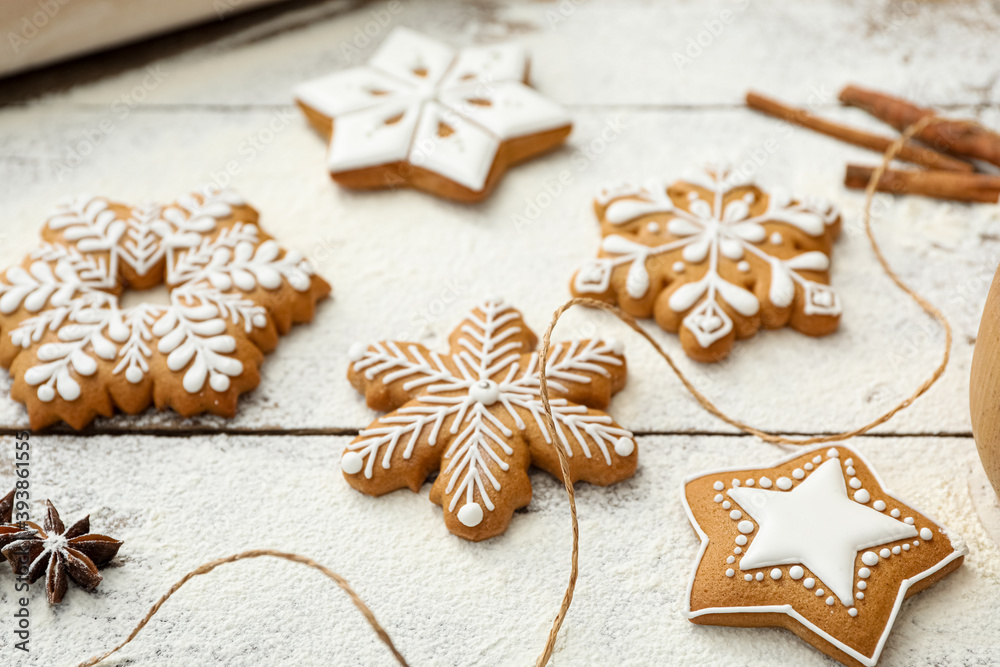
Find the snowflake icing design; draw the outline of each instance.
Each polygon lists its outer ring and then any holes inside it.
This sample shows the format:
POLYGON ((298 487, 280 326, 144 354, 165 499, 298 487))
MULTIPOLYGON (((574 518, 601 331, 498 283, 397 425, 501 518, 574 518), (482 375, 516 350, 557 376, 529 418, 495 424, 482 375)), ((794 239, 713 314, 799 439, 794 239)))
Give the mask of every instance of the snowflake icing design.
MULTIPOLYGON (((359 183, 357 170, 404 164, 431 172, 468 190, 467 197, 486 192, 491 172, 503 141, 562 129, 558 136, 519 149, 518 161, 560 143, 569 132, 570 120, 563 110, 525 84, 528 58, 522 47, 512 44, 457 50, 405 28, 398 28, 389 35, 366 66, 346 70, 299 85, 294 93, 307 114, 318 114, 323 120, 317 124, 329 134, 333 125, 327 167, 342 184, 369 187, 393 185, 377 174, 372 182, 359 183), (352 172, 352 178, 337 178, 345 172, 352 172)), ((419 179, 410 184, 422 187, 419 179)), ((408 174, 400 169, 400 178, 408 174)))
POLYGON ((196 410, 182 399, 172 401, 157 390, 157 405, 169 404, 185 414, 208 409, 225 415, 235 408, 235 397, 256 385, 256 367, 248 374, 245 362, 259 363, 260 352, 251 351, 249 344, 265 352, 273 347, 277 329, 283 334, 290 325, 289 318, 276 312, 274 295, 261 297, 261 290, 275 292, 286 299, 316 301, 330 290, 300 254, 282 249, 256 225, 256 213, 231 192, 206 189, 166 206, 148 205, 131 208, 100 198, 83 197, 60 205, 43 230, 44 242, 21 263, 0 275, 0 328, 8 334, 0 343, 1 361, 15 372, 14 397, 27 403, 36 427, 61 418, 80 428, 97 414, 110 414, 110 402, 132 413, 149 404, 142 391, 96 392, 98 405, 82 412, 70 406, 85 394, 84 384, 98 382, 113 385, 116 375, 136 387, 152 379, 154 361, 162 356, 169 372, 180 375, 183 391, 193 395, 209 390, 233 395, 196 410), (169 305, 143 304, 121 309, 117 293, 124 287, 147 288, 165 282, 170 291, 169 305))
POLYGON ((596 201, 604 236, 599 257, 585 264, 574 276, 571 289, 576 296, 593 296, 618 303, 626 310, 638 316, 654 315, 663 329, 680 332, 686 353, 700 361, 717 361, 727 355, 735 338, 751 336, 761 325, 771 329, 787 324, 813 336, 828 333, 836 327, 841 310, 839 298, 827 283, 832 242, 839 231, 840 217, 834 206, 818 200, 797 201, 779 190, 769 194, 722 171, 708 171, 669 186, 657 183, 642 187, 624 185, 603 190, 596 201))
MULTIPOLYGON (((532 351, 537 341, 518 311, 496 299, 477 306, 450 337, 451 352, 443 355, 416 343, 390 341, 352 347, 349 378, 373 408, 392 411, 364 429, 342 454, 341 466, 349 483, 364 492, 377 496, 405 486, 417 491, 429 473, 440 468, 430 499, 443 506, 446 523, 452 532, 467 539, 482 540, 504 532, 514 510, 529 503, 532 491, 525 471, 532 463, 561 478, 559 464, 546 426, 539 385, 539 355, 532 351)), ((634 436, 601 410, 625 383, 625 363, 621 344, 615 341, 585 340, 552 345, 546 369, 558 442, 568 456, 571 478, 606 485, 632 476, 636 465, 634 436)))

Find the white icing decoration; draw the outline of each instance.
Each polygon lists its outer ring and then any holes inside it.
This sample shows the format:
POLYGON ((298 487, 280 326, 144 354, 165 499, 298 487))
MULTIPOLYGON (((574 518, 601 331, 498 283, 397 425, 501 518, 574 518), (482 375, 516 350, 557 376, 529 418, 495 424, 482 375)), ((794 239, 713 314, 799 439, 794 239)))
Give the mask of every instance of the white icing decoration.
POLYGON ((721 481, 717 481, 713 484, 713 488, 718 491, 721 491, 725 489, 725 484, 721 481))
POLYGON ((745 576, 744 574, 744 579, 746 582, 750 582, 753 581, 753 575, 751 574, 746 574, 745 576))
POLYGON ((886 559, 884 558, 889 558, 891 554, 891 552, 888 548, 884 548, 880 550, 879 554, 881 558, 886 559))
POLYGON ((362 343, 353 343, 348 350, 348 357, 349 361, 353 362, 361 360, 364 356, 367 350, 367 346, 362 343))
POLYGON ((295 90, 296 98, 333 121, 334 130, 329 149, 328 168, 334 173, 406 161, 434 172, 474 191, 482 191, 501 142, 566 126, 571 122, 564 110, 525 84, 527 56, 522 48, 514 44, 456 50, 406 28, 397 28, 385 39, 366 66, 345 70, 299 85, 295 90), (451 132, 439 132, 442 125, 451 132))
POLYGON ((804 569, 796 564, 789 569, 789 576, 794 580, 800 580, 804 575, 804 569))
POLYGON ((738 510, 732 510, 730 513, 730 518, 734 520, 738 520, 742 518, 742 513, 738 510))
POLYGON ((734 548, 733 552, 738 555, 742 553, 742 548, 738 546, 734 548))
MULTIPOLYGON (((526 354, 512 337, 523 331, 519 312, 498 298, 482 302, 461 327, 458 348, 449 355, 426 351, 418 344, 389 341, 367 345, 363 357, 353 362, 352 369, 370 380, 380 376, 383 383, 403 381, 403 391, 421 390, 421 394, 366 429, 345 449, 364 459, 363 475, 371 479, 376 465, 389 470, 397 446, 402 448, 402 459, 410 459, 421 436, 426 435, 432 447, 437 443, 443 427, 451 437, 443 454, 441 474, 449 476, 445 492, 451 497, 445 511, 459 513, 459 521, 468 526, 477 526, 485 512, 494 510, 493 494, 501 490, 501 481, 490 468, 491 463, 504 472, 510 469, 509 457, 515 452, 509 443, 516 430, 525 431, 528 419, 536 425, 547 442, 551 441, 541 400, 539 353, 526 354)), ((558 438, 568 456, 600 457, 611 467, 614 457, 631 456, 635 447, 632 433, 614 425, 611 417, 560 397, 550 401, 558 438)), ((588 340, 553 343, 545 369, 551 392, 568 392, 567 384, 591 384, 592 375, 610 377, 610 368, 623 366, 619 341, 588 340)), ((714 488, 721 491, 725 485, 716 481, 714 488)))
POLYGON ((755 576, 756 581, 763 581, 764 577, 764 573, 762 572, 757 572, 755 576))
POLYGON ((907 517, 903 519, 906 524, 913 525, 914 521, 913 517, 907 517))
MULTIPOLYGON (((853 489, 860 489, 862 485, 861 481, 855 477, 851 477, 849 480, 849 486, 853 489)), ((848 472, 849 475, 853 473, 848 472)))
POLYGON ((735 574, 734 569, 730 568, 726 570, 725 575, 728 577, 733 577, 735 574))
POLYGON ((740 564, 742 570, 775 565, 800 563, 807 567, 837 595, 845 605, 849 605, 853 586, 853 567, 856 552, 864 548, 916 535, 915 529, 848 500, 840 462, 834 458, 824 463, 793 491, 786 493, 756 489, 729 489, 728 495, 759 523, 760 529, 740 564))
POLYGON ((902 515, 899 509, 895 509, 891 510, 890 515, 894 518, 898 518, 902 515))
POLYGON ((724 496, 721 494, 717 494, 714 498, 715 503, 720 503, 724 500, 724 496))
POLYGON ((777 487, 782 490, 788 490, 792 488, 793 483, 789 478, 785 477, 779 477, 776 483, 777 487))
POLYGON ((826 604, 830 606, 834 605, 834 604, 836 600, 833 596, 829 596, 826 600, 826 604))
POLYGON ((878 511, 883 511, 886 509, 886 505, 884 501, 880 500, 876 500, 873 504, 873 508, 878 511))
POLYGON ((856 607, 852 607, 848 609, 848 613, 851 617, 855 617, 858 615, 858 611, 856 607))
POLYGON ((30 255, 29 269, 10 269, 0 287, 0 311, 11 313, 21 307, 38 315, 22 320, 10 334, 13 344, 25 349, 39 342, 47 331, 55 331, 59 342, 42 344, 37 351, 38 364, 27 369, 23 377, 45 403, 58 396, 67 402, 78 399, 82 390, 74 376, 93 377, 99 360, 114 361, 112 375, 122 374, 131 385, 141 382, 148 376, 153 346, 166 356, 169 371, 183 374, 182 387, 191 394, 201 391, 207 382, 214 391, 227 391, 231 378, 243 373, 243 365, 236 355, 236 339, 227 332, 230 325, 245 334, 268 325, 267 310, 239 292, 279 289, 284 283, 301 292, 310 289, 312 268, 298 253, 283 251, 274 241, 262 239, 257 225, 240 222, 219 229, 218 220, 228 217, 242 200, 230 192, 205 189, 198 196, 188 195, 167 206, 148 205, 115 212, 104 198, 81 198, 60 206, 47 225, 72 245, 45 243, 30 255), (171 303, 165 306, 145 304, 121 310, 117 298, 107 291, 118 287, 120 266, 125 265, 142 277, 164 265, 171 303))
POLYGON ((767 477, 761 477, 759 484, 761 488, 767 489, 771 488, 772 484, 771 480, 767 477))
POLYGON ((735 537, 735 541, 738 546, 744 546, 748 543, 748 539, 746 535, 741 534, 735 537))
POLYGON ((735 557, 733 556, 728 556, 726 560, 727 564, 731 564, 735 562, 735 557))
POLYGON ((863 567, 858 571, 858 575, 862 578, 866 578, 870 577, 871 573, 871 572, 867 567, 863 567))
POLYGON ((862 580, 857 583, 857 588, 861 590, 865 590, 867 587, 867 582, 862 580))
MULTIPOLYGON (((700 346, 706 348, 731 333, 733 324, 719 304, 723 302, 743 316, 750 317, 757 314, 761 305, 756 297, 744 288, 723 278, 719 271, 720 260, 738 261, 737 270, 750 271, 750 264, 743 257, 748 254, 763 260, 771 272, 769 300, 780 308, 791 306, 797 283, 803 291, 805 314, 839 314, 839 302, 830 287, 802 278, 798 270, 826 271, 829 267, 829 258, 821 252, 810 251, 784 260, 770 255, 757 246, 767 237, 762 223, 788 225, 816 237, 837 218, 837 212, 829 206, 816 207, 811 203, 792 204, 788 198, 771 196, 765 213, 753 217, 744 198, 722 205, 731 184, 723 175, 705 174, 688 180, 708 188, 711 201, 702 199, 697 191, 690 192, 688 209, 678 208, 667 194, 667 186, 661 183, 651 184, 635 192, 631 191, 610 202, 603 216, 610 224, 623 225, 650 213, 672 215, 666 230, 678 238, 653 247, 634 242, 616 234, 606 236, 600 249, 608 256, 586 264, 577 274, 573 287, 580 293, 603 293, 609 289, 611 272, 617 266, 630 265, 625 285, 629 297, 637 300, 645 297, 651 284, 646 259, 679 250, 685 262, 696 264, 708 261, 708 267, 701 280, 681 285, 671 295, 667 304, 676 313, 687 313, 682 324, 693 333, 700 346)), ((675 261, 672 266, 674 273, 682 273, 683 262, 675 261)))
POLYGON ((822 462, 822 456, 818 455, 812 459, 812 463, 814 464, 818 464, 822 462))
POLYGON ((825 593, 824 589, 820 588, 815 591, 815 595, 818 597, 822 597, 825 593))
POLYGON ((775 580, 779 580, 782 576, 782 572, 779 568, 775 568, 771 570, 770 575, 771 579, 775 580))
POLYGON ((808 462, 803 466, 806 471, 812 471, 814 468, 814 464, 810 462, 808 462))
POLYGON ((864 489, 861 489, 854 493, 854 497, 855 501, 863 504, 869 502, 870 498, 870 495, 868 491, 864 489))
POLYGON ((925 527, 920 529, 920 533, 919 534, 921 538, 925 541, 930 541, 934 536, 932 531, 925 527))
POLYGON ((855 469, 849 464, 847 464, 848 466, 846 469, 846 474, 850 476, 854 476, 856 473, 855 469))
POLYGON ((892 554, 897 555, 901 554, 900 553, 900 546, 894 546, 891 551, 892 551, 892 554))
POLYGON ((457 513, 458 520, 467 527, 474 527, 480 524, 484 517, 484 513, 480 504, 472 502, 462 506, 457 513))
POLYGON ((862 556, 862 561, 865 565, 872 566, 876 565, 879 560, 879 556, 875 553, 871 551, 866 551, 862 556))
POLYGON ((355 452, 345 452, 341 459, 341 467, 344 472, 350 474, 355 474, 361 471, 364 464, 363 459, 355 452))
POLYGON ((755 480, 752 478, 748 478, 745 483, 746 485, 751 487, 755 485, 755 480))
MULTIPOLYGON (((874 649, 866 656, 837 637, 820 628, 795 608, 794 597, 771 605, 712 606, 693 610, 691 606, 693 590, 697 574, 711 542, 696 520, 685 495, 681 493, 681 500, 690 521, 701 539, 701 548, 692 568, 683 613, 689 620, 703 615, 732 614, 785 614, 853 659, 867 667, 875 667, 903 600, 912 586, 942 570, 955 560, 966 555, 967 550, 953 543, 952 551, 922 571, 912 574, 903 580, 897 592, 892 611, 886 621, 874 649)), ((843 476, 839 474, 840 488, 835 506, 849 505, 852 512, 866 512, 890 521, 885 515, 846 499, 846 486, 843 482, 843 476)), ((836 524, 828 521, 825 507, 822 513, 811 512, 811 520, 817 527, 836 528, 836 524)), ((823 548, 835 553, 836 534, 840 531, 835 530, 830 534, 821 534, 819 538, 823 548)), ((769 492, 775 495, 794 496, 821 474, 824 466, 820 468, 791 493, 769 492)), ((853 603, 853 572, 848 570, 848 600, 853 603)), ((730 490, 730 494, 754 494, 767 493, 757 489, 730 490)), ((801 581, 805 589, 812 590, 818 582, 812 576, 801 581)), ((779 467, 802 456, 799 452, 775 463, 774 467, 779 467)), ((866 465, 879 488, 885 489, 876 472, 866 465)), ((744 559, 748 557, 762 536, 763 525, 744 559)), ((844 554, 852 567, 856 556, 856 552, 844 554)), ((791 543, 801 542, 805 536, 795 535, 789 538, 791 543)), ((704 473, 687 479, 684 486, 705 476, 704 473)), ((728 471, 714 471, 706 474, 711 476, 722 475, 728 471)), ((863 581, 858 584, 858 589, 867 588, 863 581)), ((908 550, 910 543, 902 544, 902 550, 908 550)), ((861 575, 870 576, 870 571, 865 570, 861 575)), ((817 596, 825 595, 824 590, 820 589, 817 596)), ((848 604, 848 613, 855 608, 848 604)), ((794 566, 787 571, 792 576, 794 566)), ((896 521, 896 525, 907 526, 896 521)), ((779 565, 792 563, 773 563, 779 565)), ((835 454, 837 450, 828 450, 835 454)))
POLYGON ((746 534, 752 533, 754 529, 754 525, 752 522, 744 520, 739 523, 737 527, 740 532, 746 534))
POLYGON ((626 436, 621 436, 615 443, 614 448, 616 453, 621 457, 626 457, 631 455, 635 448, 635 444, 633 440, 626 436))
POLYGON ((802 480, 805 476, 805 472, 799 468, 793 470, 792 476, 797 480, 802 480))
POLYGON ((732 506, 730 502, 725 500, 722 504, 723 509, 729 510, 732 506))
POLYGON ((904 544, 903 543, 902 548, 904 551, 908 551, 910 549, 910 545, 908 544, 904 544))

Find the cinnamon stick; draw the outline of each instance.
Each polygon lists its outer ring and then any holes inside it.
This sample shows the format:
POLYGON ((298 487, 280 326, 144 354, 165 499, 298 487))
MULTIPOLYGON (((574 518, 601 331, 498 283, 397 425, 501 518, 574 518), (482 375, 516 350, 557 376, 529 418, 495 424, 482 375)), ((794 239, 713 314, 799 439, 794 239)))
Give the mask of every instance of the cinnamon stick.
MULTIPOLYGON (((920 170, 897 170, 887 169, 877 184, 878 191, 896 194, 914 194, 943 199, 971 202, 984 202, 995 203, 1000 201, 1000 176, 942 171, 920 170)), ((847 164, 844 183, 846 187, 854 189, 865 189, 875 171, 874 167, 852 164, 847 164)))
MULTIPOLYGON (((750 108, 818 132, 845 142, 881 153, 885 152, 895 139, 842 125, 814 115, 803 109, 789 106, 774 99, 749 91, 746 96, 746 103, 750 108)), ((907 142, 896 155, 897 159, 929 168, 942 170, 972 172, 973 166, 965 162, 911 142, 907 142)))
POLYGON ((844 88, 838 97, 842 103, 860 108, 901 131, 927 115, 936 116, 938 120, 917 133, 917 138, 935 149, 966 157, 980 159, 1000 167, 1000 134, 991 130, 972 120, 949 120, 936 115, 933 110, 915 105, 903 99, 851 85, 844 88))

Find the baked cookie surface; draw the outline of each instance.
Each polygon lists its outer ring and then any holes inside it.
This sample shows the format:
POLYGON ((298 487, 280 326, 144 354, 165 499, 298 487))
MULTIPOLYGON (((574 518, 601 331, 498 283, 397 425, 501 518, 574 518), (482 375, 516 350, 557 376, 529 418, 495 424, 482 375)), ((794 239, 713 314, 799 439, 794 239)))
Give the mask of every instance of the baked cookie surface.
POLYGON ((185 417, 204 412, 227 416, 235 414, 238 395, 257 387, 263 354, 272 350, 293 324, 312 320, 315 305, 331 288, 299 253, 284 250, 258 226, 258 213, 230 191, 205 190, 164 205, 129 206, 100 197, 82 197, 59 206, 41 230, 42 243, 19 263, 0 274, 0 362, 14 377, 10 396, 26 405, 34 429, 62 420, 79 430, 98 415, 111 416, 116 408, 134 415, 154 403, 158 409, 172 408, 185 417), (119 298, 125 290, 144 290, 163 284, 169 291, 169 304, 142 303, 122 308, 119 298))
MULTIPOLYGON (((351 347, 348 379, 374 410, 391 411, 363 430, 344 452, 340 463, 346 479, 356 489, 375 497, 407 486, 416 493, 430 473, 440 470, 429 497, 443 508, 446 527, 456 535, 476 542, 504 533, 515 510, 531 502, 531 485, 526 471, 532 464, 561 479, 560 465, 546 425, 539 380, 539 354, 533 351, 537 340, 517 310, 499 300, 489 300, 476 307, 450 335, 450 351, 442 355, 416 343, 389 341, 351 347)), ((553 343, 545 370, 559 443, 568 457, 571 480, 607 485, 632 477, 638 463, 633 435, 602 411, 626 382, 626 364, 621 344, 616 341, 581 340, 553 343)))
POLYGON ((527 85, 528 56, 522 47, 512 44, 455 49, 406 28, 397 28, 384 40, 367 65, 342 71, 296 86, 295 98, 308 119, 330 141, 327 165, 334 180, 345 187, 367 190, 410 186, 451 200, 478 202, 488 196, 508 167, 559 145, 568 135, 572 125, 565 111, 527 85))
POLYGON ((762 327, 771 329, 788 326, 812 336, 826 335, 837 328, 841 311, 840 300, 828 284, 832 245, 840 230, 840 213, 829 204, 818 200, 799 200, 779 191, 769 193, 724 171, 710 170, 670 184, 655 181, 645 186, 624 185, 602 190, 593 204, 603 234, 598 258, 583 265, 572 278, 571 293, 607 301, 638 317, 654 317, 663 330, 678 333, 685 352, 697 361, 716 362, 728 356, 735 340, 752 336, 762 327))
POLYGON ((769 467, 729 469, 698 475, 685 481, 681 494, 688 516, 702 543, 687 594, 684 615, 696 624, 745 627, 784 626, 821 651, 847 665, 875 666, 903 601, 958 568, 965 558, 965 547, 931 519, 890 494, 869 464, 858 453, 841 446, 803 452, 769 467))

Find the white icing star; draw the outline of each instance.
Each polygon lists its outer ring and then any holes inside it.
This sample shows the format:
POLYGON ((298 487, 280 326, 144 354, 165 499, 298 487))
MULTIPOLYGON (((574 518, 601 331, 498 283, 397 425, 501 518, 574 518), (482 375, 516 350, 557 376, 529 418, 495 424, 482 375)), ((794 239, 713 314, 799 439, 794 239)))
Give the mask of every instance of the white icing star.
POLYGON ((333 173, 373 167, 405 161, 445 177, 476 192, 483 189, 502 141, 563 127, 570 122, 564 110, 523 83, 527 66, 527 54, 515 44, 455 49, 405 28, 397 28, 386 38, 368 64, 303 83, 295 89, 297 99, 335 121, 327 165, 333 173))
POLYGON ((853 606, 854 567, 857 551, 917 535, 915 528, 851 500, 848 496, 839 459, 829 459, 795 489, 787 492, 742 487, 730 489, 727 493, 759 524, 759 530, 740 562, 740 570, 746 570, 785 564, 801 564, 810 569, 845 606, 853 606))

